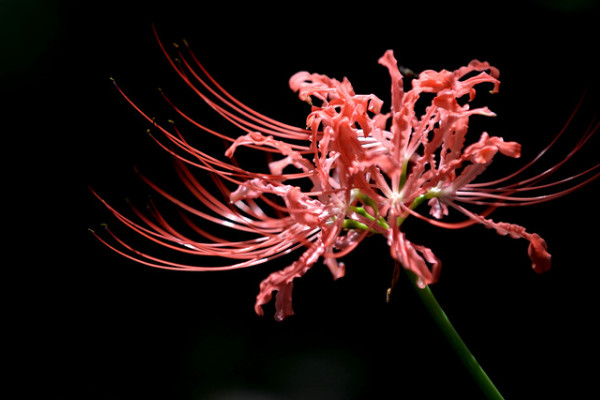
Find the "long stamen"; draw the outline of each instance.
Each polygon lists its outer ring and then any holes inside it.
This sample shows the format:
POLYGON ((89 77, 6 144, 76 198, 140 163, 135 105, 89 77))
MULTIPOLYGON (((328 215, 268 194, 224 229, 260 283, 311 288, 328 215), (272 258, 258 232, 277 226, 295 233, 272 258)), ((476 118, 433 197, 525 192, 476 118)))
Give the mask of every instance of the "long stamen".
POLYGON ((188 70, 198 82, 221 102, 243 116, 238 117, 212 101, 197 88, 181 68, 178 67, 173 59, 166 50, 155 29, 154 28, 155 35, 162 51, 172 66, 188 86, 193 90, 210 106, 223 116, 232 122, 242 123, 260 130, 266 129, 273 134, 293 139, 301 139, 306 140, 310 132, 281 123, 275 124, 273 119, 267 117, 251 109, 240 102, 223 89, 197 60, 189 48, 186 41, 186 46, 198 66, 209 79, 219 90, 223 94, 235 103, 230 102, 208 85, 194 70, 180 52, 180 58, 188 70), (249 121, 253 121, 264 125, 261 127, 253 124, 249 121))
MULTIPOLYGON (((592 182, 600 177, 600 173, 596 173, 582 182, 561 191, 555 192, 551 194, 529 197, 518 197, 507 195, 501 195, 489 193, 469 192, 457 192, 456 199, 468 203, 481 205, 504 206, 516 206, 531 205, 549 201, 566 195, 575 191, 592 182), (503 202, 490 202, 480 201, 485 198, 501 200, 503 202), (474 196, 476 199, 469 199, 469 196, 474 196), (506 203, 506 201, 515 202, 513 203, 506 203)), ((554 184, 544 185, 545 186, 550 186, 554 184)), ((591 169, 599 168, 596 166, 591 169)), ((586 174, 589 170, 585 172, 586 174)))
POLYGON ((281 122, 266 116, 245 105, 230 94, 213 78, 199 61, 194 53, 185 40, 184 42, 186 48, 195 64, 201 69, 204 74, 219 91, 242 109, 247 112, 257 117, 256 121, 267 124, 271 124, 271 126, 278 127, 291 133, 302 134, 294 138, 308 140, 312 134, 311 131, 287 124, 281 122))
MULTIPOLYGON (((226 175, 233 176, 242 176, 247 177, 252 176, 270 179, 274 178, 283 179, 280 175, 276 176, 271 174, 254 174, 231 164, 217 159, 202 151, 189 145, 178 132, 178 137, 174 135, 155 121, 155 119, 149 116, 130 98, 125 93, 117 84, 113 78, 113 84, 126 101, 141 115, 174 144, 185 152, 198 158, 201 164, 196 163, 180 155, 165 145, 152 135, 150 135, 153 140, 166 151, 178 159, 196 167, 216 173, 226 178, 226 175), (215 167, 222 168, 230 172, 216 169, 215 167)), ((290 174, 283 175, 286 178, 302 178, 310 175, 302 171, 302 173, 290 174)), ((271 149, 263 147, 253 146, 262 151, 268 151, 277 152, 277 149, 271 149)), ((240 181, 234 181, 235 183, 240 184, 240 181)))
MULTIPOLYGON (((600 173, 591 174, 600 167, 599 163, 581 172, 556 181, 544 184, 537 185, 535 184, 554 173, 578 152, 586 143, 598 130, 600 126, 600 122, 596 122, 589 125, 588 129, 570 152, 560 161, 548 169, 537 175, 503 187, 487 187, 489 183, 483 184, 470 184, 464 185, 461 189, 456 191, 455 199, 472 204, 502 206, 531 205, 555 199, 573 192, 597 179, 600 173), (536 196, 513 196, 514 193, 533 191, 545 189, 576 180, 583 177, 587 177, 584 180, 568 188, 552 193, 536 196), (486 201, 487 199, 498 200, 500 201, 486 201)), ((535 158, 539 160, 539 155, 535 158)))
POLYGON ((256 258, 244 262, 223 266, 198 266, 173 262, 149 255, 132 247, 107 228, 105 229, 110 235, 124 250, 119 248, 105 240, 94 231, 92 232, 96 238, 109 248, 121 255, 142 264, 161 269, 197 271, 205 272, 214 271, 224 271, 245 268, 260 264, 268 261, 274 257, 256 258), (125 251, 126 249, 129 253, 125 251))
MULTIPOLYGON (((480 187, 493 186, 511 179, 519 175, 528 169, 540 159, 545 154, 549 151, 568 128, 582 104, 583 102, 584 96, 582 96, 575 108, 562 128, 549 144, 538 153, 532 160, 516 171, 502 178, 491 181, 478 183, 474 183, 468 184, 472 187, 480 187)), ((587 140, 586 138, 582 143, 581 140, 569 154, 567 159, 576 153, 587 140)), ((590 137, 598 128, 598 124, 589 134, 585 134, 584 137, 590 137)), ((562 165, 566 160, 563 160, 560 164, 562 165)))

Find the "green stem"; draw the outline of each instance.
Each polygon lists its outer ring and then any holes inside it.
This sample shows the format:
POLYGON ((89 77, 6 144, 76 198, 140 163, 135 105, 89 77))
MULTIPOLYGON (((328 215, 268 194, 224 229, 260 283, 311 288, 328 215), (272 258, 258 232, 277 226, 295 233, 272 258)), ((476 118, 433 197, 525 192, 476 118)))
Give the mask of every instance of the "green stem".
POLYGON ((421 300, 436 323, 444 335, 455 351, 461 361, 488 399, 503 399, 503 397, 467 347, 455 329, 439 304, 428 286, 423 289, 419 288, 416 283, 417 277, 412 272, 407 271, 411 282, 421 300))

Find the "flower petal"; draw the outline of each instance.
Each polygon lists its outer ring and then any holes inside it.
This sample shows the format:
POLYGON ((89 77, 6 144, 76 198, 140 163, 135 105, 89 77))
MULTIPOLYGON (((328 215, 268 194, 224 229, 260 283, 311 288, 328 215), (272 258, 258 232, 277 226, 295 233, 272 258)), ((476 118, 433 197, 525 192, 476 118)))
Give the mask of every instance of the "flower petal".
POLYGON ((535 272, 540 273, 546 272, 550 269, 551 265, 551 255, 547 251, 547 245, 544 239, 535 233, 534 233, 529 237, 530 243, 528 250, 528 254, 532 262, 532 267, 535 272))
POLYGON ((294 314, 292 306, 292 286, 293 279, 303 276, 315 263, 324 252, 324 243, 319 239, 306 250, 299 259, 283 270, 274 272, 261 282, 260 287, 260 291, 257 297, 255 305, 255 312, 261 316, 265 313, 261 307, 272 299, 273 292, 277 292, 277 295, 275 304, 276 308, 275 319, 280 321, 294 314))

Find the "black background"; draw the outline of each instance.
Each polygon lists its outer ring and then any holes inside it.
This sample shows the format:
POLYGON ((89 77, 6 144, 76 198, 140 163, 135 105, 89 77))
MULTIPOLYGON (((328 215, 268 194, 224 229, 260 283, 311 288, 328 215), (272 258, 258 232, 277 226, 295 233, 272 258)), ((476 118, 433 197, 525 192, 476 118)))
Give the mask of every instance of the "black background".
MULTIPOLYGON (((89 185, 123 210, 126 196, 142 206, 151 190, 140 183, 133 166, 179 191, 169 157, 144 133, 149 126, 119 96, 109 78, 114 77, 149 113, 163 121, 175 116, 156 91, 159 86, 209 121, 217 121, 182 85, 160 52, 152 33, 153 22, 167 44, 186 38, 207 68, 231 93, 260 112, 301 126, 308 110, 287 87, 287 78, 300 69, 341 78, 347 75, 358 93, 374 93, 388 102, 389 77, 376 60, 390 47, 401 64, 416 71, 459 67, 478 57, 500 68, 501 89, 498 95, 482 97, 499 116, 473 122, 474 137, 482 130, 523 144, 523 161, 497 159, 495 173, 506 173, 534 156, 559 131, 586 89, 585 104, 562 142, 544 158, 546 167, 561 159, 598 114, 597 6, 570 10, 540 2, 519 2, 519 6, 462 2, 446 6, 375 2, 357 3, 296 2, 269 6, 255 3, 243 5, 174 1, 160 4, 109 1, 85 6, 62 2, 25 1, 28 11, 9 9, 23 24, 6 34, 10 60, 23 60, 9 65, 1 76, 8 105, 5 116, 8 199, 7 220, 16 222, 9 247, 20 255, 11 267, 25 273, 23 289, 11 305, 34 299, 35 307, 19 315, 32 325, 22 336, 51 353, 32 352, 23 370, 32 378, 58 371, 57 389, 84 399, 246 399, 481 398, 478 391, 434 326, 406 281, 402 279, 389 305, 384 302, 392 268, 387 247, 381 238, 371 238, 346 259, 347 276, 335 282, 320 263, 294 285, 295 315, 281 324, 272 320, 272 307, 262 319, 252 312, 259 281, 286 265, 280 261, 246 270, 220 273, 180 273, 151 269, 119 257, 98 243, 86 229, 106 223, 118 230, 118 224, 87 190, 89 185), (42 361, 50 367, 36 370, 42 361)), ((479 226, 452 233, 414 221, 406 221, 407 238, 432 248, 444 263, 441 279, 432 289, 458 331, 507 399, 531 399, 560 394, 573 399, 594 389, 597 372, 597 203, 598 186, 596 182, 572 195, 538 206, 499 210, 493 219, 520 224, 546 238, 553 257, 553 270, 541 276, 531 271, 526 241, 509 240, 479 226)), ((596 137, 559 175, 566 176, 598 162, 596 137)), ((232 135, 240 134, 233 127, 213 122, 232 135)))

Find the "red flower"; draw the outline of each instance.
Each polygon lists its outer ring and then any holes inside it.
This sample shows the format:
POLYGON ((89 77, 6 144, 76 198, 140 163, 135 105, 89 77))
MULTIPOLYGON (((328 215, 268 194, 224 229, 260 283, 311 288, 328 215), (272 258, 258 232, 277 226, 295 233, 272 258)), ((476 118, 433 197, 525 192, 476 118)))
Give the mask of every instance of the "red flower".
POLYGON ((150 186, 188 214, 254 236, 250 239, 235 241, 215 236, 185 215, 184 219, 199 236, 192 238, 175 229, 157 209, 153 208, 150 217, 134 209, 141 222, 136 222, 113 208, 101 199, 120 221, 144 237, 166 248, 193 255, 231 259, 231 264, 223 266, 189 265, 156 257, 136 249, 112 233, 109 238, 97 237, 115 251, 133 260, 158 268, 201 271, 243 268, 260 264, 304 247, 304 252, 288 267, 269 276, 261 283, 254 310, 259 314, 275 293, 276 319, 281 320, 293 314, 292 293, 294 279, 302 276, 321 258, 336 279, 345 275, 344 263, 337 261, 354 249, 368 234, 382 234, 387 240, 392 258, 416 275, 421 288, 435 282, 439 277, 441 262, 429 248, 409 242, 401 228, 404 220, 411 214, 436 226, 455 229, 478 223, 494 229, 500 234, 528 240, 533 269, 540 273, 550 268, 550 257, 543 238, 517 225, 495 222, 487 218, 494 207, 533 204, 562 196, 598 178, 597 165, 576 176, 543 185, 538 184, 572 156, 598 128, 597 122, 564 161, 542 174, 511 184, 499 186, 525 171, 535 160, 515 173, 491 182, 473 183, 499 153, 514 158, 520 157, 520 145, 483 132, 475 143, 465 147, 469 118, 473 115, 494 116, 487 107, 469 108, 479 84, 491 84, 495 93, 499 89, 498 70, 485 62, 474 61, 455 71, 424 71, 411 81, 411 87, 408 91, 391 50, 378 61, 389 70, 391 78, 391 108, 383 114, 383 101, 374 95, 357 95, 347 78, 340 81, 322 75, 299 71, 288 82, 300 99, 312 105, 305 129, 290 126, 260 114, 235 99, 212 78, 191 52, 186 55, 178 48, 179 64, 163 50, 183 81, 218 113, 245 133, 234 140, 193 120, 163 95, 179 115, 206 132, 232 142, 225 155, 232 158, 239 147, 243 146, 265 152, 275 159, 269 163, 269 172, 247 171, 230 162, 224 162, 190 145, 174 125, 166 127, 152 120, 121 91, 123 95, 167 140, 153 139, 176 158, 180 179, 203 206, 199 209, 185 204, 143 177, 150 186), (217 200, 192 174, 190 166, 210 172, 226 201, 217 200), (524 196, 523 192, 547 188, 575 179, 580 182, 566 189, 537 196, 524 196), (423 92, 435 95, 422 116, 414 109, 423 92), (450 223, 441 221, 449 212, 450 207, 468 217, 463 223, 450 223), (487 209, 479 214, 464 207, 468 203, 487 205, 487 209), (426 201, 430 208, 431 219, 414 210, 426 201), (235 190, 228 189, 227 184, 237 185, 235 190))

